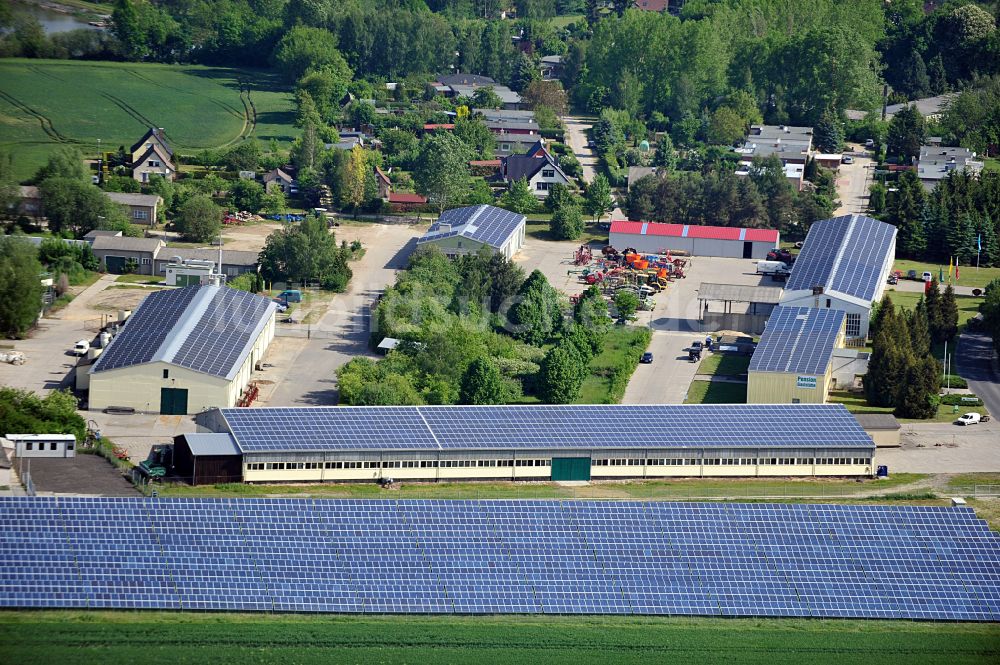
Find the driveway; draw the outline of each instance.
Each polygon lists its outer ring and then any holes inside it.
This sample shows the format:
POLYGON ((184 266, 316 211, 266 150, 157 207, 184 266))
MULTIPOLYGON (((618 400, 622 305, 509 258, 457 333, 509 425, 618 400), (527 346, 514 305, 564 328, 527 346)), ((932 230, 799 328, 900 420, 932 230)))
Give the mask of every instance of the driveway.
POLYGON ((994 419, 1000 419, 1000 382, 994 362, 994 351, 991 339, 988 335, 966 332, 960 336, 954 362, 959 375, 967 381, 970 390, 982 399, 988 411, 992 414, 994 419))
MULTIPOLYGON (((924 283, 921 281, 902 279, 896 284, 888 288, 887 291, 894 291, 923 293, 925 290, 924 283)), ((956 295, 961 295, 972 296, 973 287, 957 285, 952 285, 956 295)), ((945 284, 939 284, 939 291, 943 293, 947 285, 945 284)))
POLYGON ((597 159, 592 150, 587 147, 588 138, 586 132, 592 127, 592 123, 577 117, 565 116, 563 120, 566 130, 566 140, 574 155, 581 163, 584 180, 588 183, 592 182, 596 171, 597 159))
MULTIPOLYGON (((834 216, 856 213, 866 213, 868 206, 869 195, 868 188, 874 171, 874 161, 866 156, 854 156, 854 164, 841 164, 836 175, 836 191, 841 204, 834 212, 834 216)), ((857 146, 848 146, 849 150, 844 153, 852 152, 856 155, 865 154, 863 150, 857 146)))
POLYGON ((273 366, 253 377, 266 381, 257 404, 262 406, 329 405, 337 403, 336 370, 354 357, 368 355, 376 357, 368 352, 369 329, 368 308, 376 297, 395 282, 397 272, 405 268, 410 254, 416 246, 416 239, 426 230, 424 226, 397 224, 341 226, 337 231, 337 239, 350 243, 356 239, 361 241, 367 252, 360 261, 351 264, 354 274, 346 293, 335 296, 320 321, 312 326, 323 338, 296 339, 277 336, 264 361, 273 366))
POLYGON ((995 420, 985 424, 966 427, 945 423, 915 423, 902 425, 900 448, 877 448, 875 455, 877 464, 889 466, 890 473, 955 473, 1000 472, 1000 425, 995 420))
POLYGON ((70 386, 71 372, 78 358, 70 353, 74 344, 81 339, 93 340, 96 335, 100 316, 88 307, 116 279, 116 275, 104 275, 96 282, 79 293, 71 303, 50 317, 40 319, 36 328, 28 339, 7 342, 27 356, 25 364, 17 366, 0 362, 0 385, 38 392, 70 386))

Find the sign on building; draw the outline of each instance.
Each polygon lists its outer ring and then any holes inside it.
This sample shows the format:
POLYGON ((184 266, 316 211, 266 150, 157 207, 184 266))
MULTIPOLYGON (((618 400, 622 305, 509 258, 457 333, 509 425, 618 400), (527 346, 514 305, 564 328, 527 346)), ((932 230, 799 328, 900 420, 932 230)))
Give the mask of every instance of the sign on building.
POLYGON ((796 388, 802 388, 813 389, 817 388, 817 378, 812 376, 797 376, 796 381, 796 388))

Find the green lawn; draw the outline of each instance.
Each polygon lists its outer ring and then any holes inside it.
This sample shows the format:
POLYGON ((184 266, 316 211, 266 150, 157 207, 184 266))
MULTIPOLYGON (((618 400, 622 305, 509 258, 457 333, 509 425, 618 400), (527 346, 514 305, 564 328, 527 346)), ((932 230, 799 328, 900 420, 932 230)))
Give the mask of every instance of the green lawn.
POLYGON ((549 19, 549 24, 556 28, 564 28, 584 18, 584 14, 569 14, 571 15, 556 16, 549 19))
MULTIPOLYGON (((965 325, 969 319, 973 317, 979 312, 978 307, 983 300, 981 297, 970 296, 966 295, 956 295, 956 302, 958 309, 958 322, 960 327, 965 325)), ((898 291, 889 288, 888 292, 894 304, 908 311, 912 311, 916 306, 923 294, 918 292, 898 291)))
POLYGON ((927 476, 916 474, 895 474, 887 479, 858 481, 833 478, 691 478, 644 480, 633 480, 626 482, 596 482, 587 486, 569 487, 552 482, 403 482, 395 489, 384 489, 373 483, 312 483, 296 485, 280 484, 275 485, 234 483, 217 485, 157 484, 158 496, 175 498, 194 497, 244 498, 249 497, 304 497, 362 499, 442 499, 455 500, 478 499, 637 499, 670 500, 779 497, 822 497, 834 499, 850 497, 856 501, 876 491, 891 489, 922 480, 927 476))
POLYGON ((747 374, 751 358, 750 356, 726 353, 712 353, 705 356, 700 363, 696 374, 708 375, 735 376, 747 374))
POLYGON ((287 146, 295 137, 293 95, 268 72, 184 65, 7 59, 0 61, 0 147, 13 153, 15 176, 20 179, 29 178, 56 148, 63 145, 76 146, 87 155, 95 155, 100 141, 101 150, 115 150, 121 145, 129 148, 151 126, 163 127, 175 150, 183 154, 232 145, 251 135, 267 143, 272 138, 287 146), (250 100, 239 92, 239 81, 251 83, 250 100))
POLYGON ((876 660, 882 665, 899 665, 996 663, 1000 657, 1000 625, 988 623, 782 619, 746 619, 673 617, 544 616, 358 616, 79 611, 9 611, 0 613, 0 639, 4 642, 5 661, 25 665, 64 663, 101 665, 179 663, 247 664, 413 663, 498 665, 537 663, 549 665, 682 663, 723 664, 760 663, 768 665, 868 664, 876 660))
POLYGON ((908 270, 916 270, 919 276, 924 271, 930 271, 934 278, 938 278, 939 274, 943 274, 945 284, 951 283, 972 288, 984 288, 986 284, 995 279, 1000 278, 1000 268, 992 267, 982 267, 977 270, 974 264, 970 266, 962 265, 959 271, 959 279, 950 282, 948 274, 948 263, 940 264, 928 262, 901 260, 896 260, 893 269, 901 271, 905 277, 908 270))
MULTIPOLYGON (((869 406, 863 394, 848 393, 843 391, 831 391, 829 395, 829 402, 843 404, 851 413, 864 414, 891 413, 895 410, 891 407, 883 407, 869 406)), ((946 423, 953 422, 961 413, 976 412, 981 414, 986 413, 985 407, 976 407, 960 406, 957 413, 951 405, 943 405, 938 408, 938 413, 935 418, 927 420, 899 418, 900 423, 942 422, 946 423)))
POLYGON ((126 274, 118 276, 115 281, 118 283, 133 284, 159 284, 165 282, 165 277, 157 275, 126 274))
POLYGON ((691 382, 685 402, 687 404, 713 404, 746 403, 747 395, 747 384, 715 382, 697 380, 691 382))
POLYGON ((590 365, 591 374, 584 380, 577 403, 586 404, 620 403, 628 382, 649 342, 649 329, 630 326, 612 326, 607 334, 602 352, 592 359, 590 365))
MULTIPOLYGON (((550 213, 533 213, 527 215, 526 230, 526 235, 542 240, 555 241, 550 232, 550 213)), ((607 244, 609 236, 607 229, 600 229, 597 225, 587 221, 582 235, 577 240, 581 245, 596 241, 607 244)))
POLYGON ((984 166, 984 170, 989 171, 995 171, 1000 172, 1000 159, 993 158, 985 159, 984 166))

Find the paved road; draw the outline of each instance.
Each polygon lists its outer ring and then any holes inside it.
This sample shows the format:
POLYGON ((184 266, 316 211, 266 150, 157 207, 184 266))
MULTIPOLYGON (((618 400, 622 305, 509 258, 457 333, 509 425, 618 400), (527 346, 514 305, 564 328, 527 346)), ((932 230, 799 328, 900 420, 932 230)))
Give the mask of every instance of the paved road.
MULTIPOLYGON (((868 187, 873 173, 874 163, 870 157, 854 157, 854 164, 842 164, 837 172, 836 187, 841 206, 835 210, 835 215, 841 215, 866 212, 869 198, 868 187)), ((849 151, 863 151, 856 146, 849 146, 849 151)))
POLYGON ((264 361, 275 366, 265 372, 263 378, 277 381, 277 386, 258 404, 262 406, 304 405, 328 405, 337 403, 336 370, 354 357, 370 355, 367 348, 369 333, 367 311, 370 304, 385 288, 394 282, 398 271, 405 268, 409 255, 415 247, 415 240, 424 230, 424 226, 380 225, 340 228, 337 239, 353 240, 356 235, 361 240, 367 251, 362 260, 352 265, 354 275, 347 293, 334 297, 326 313, 314 328, 333 334, 330 338, 302 340, 283 338, 276 338, 274 353, 270 350, 264 361))
POLYGON ((987 335, 967 332, 960 335, 955 361, 956 368, 959 375, 967 380, 970 389, 983 400, 987 409, 996 418, 1000 419, 1000 381, 993 362, 994 352, 992 341, 987 335))
POLYGON ((586 131, 590 129, 593 124, 580 118, 567 116, 563 118, 566 129, 566 139, 574 155, 581 163, 583 174, 583 179, 588 183, 592 181, 596 172, 597 159, 592 150, 587 147, 587 139, 586 131))
MULTIPOLYGON (((886 289, 890 291, 894 290, 904 292, 912 292, 923 293, 925 289, 923 281, 918 281, 902 279, 897 284, 886 289)), ((973 287, 957 285, 953 285, 954 292, 958 295, 963 295, 972 296, 973 287)), ((939 284, 939 291, 943 293, 947 285, 945 284, 939 284)))

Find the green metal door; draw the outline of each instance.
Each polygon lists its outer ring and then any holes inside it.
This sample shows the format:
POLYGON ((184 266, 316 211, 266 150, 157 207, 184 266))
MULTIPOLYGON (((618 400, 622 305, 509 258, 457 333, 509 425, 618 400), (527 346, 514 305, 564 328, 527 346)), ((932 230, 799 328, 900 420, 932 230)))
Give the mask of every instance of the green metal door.
POLYGON ((124 274, 127 261, 126 257, 114 256, 105 256, 105 265, 108 273, 117 274, 124 274))
POLYGON ((161 388, 161 402, 160 413, 163 415, 187 415, 187 403, 188 393, 187 389, 167 388, 161 388))
POLYGON ((575 457, 571 458, 552 458, 552 473, 551 478, 555 481, 589 481, 591 478, 591 459, 588 457, 575 457))

